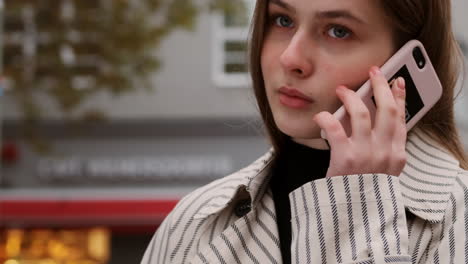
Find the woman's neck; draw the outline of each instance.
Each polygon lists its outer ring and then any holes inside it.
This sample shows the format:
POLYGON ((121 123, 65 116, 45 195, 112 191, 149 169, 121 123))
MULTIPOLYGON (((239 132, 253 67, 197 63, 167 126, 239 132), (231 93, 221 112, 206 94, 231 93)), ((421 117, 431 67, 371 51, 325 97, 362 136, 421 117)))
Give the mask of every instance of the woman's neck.
POLYGON ((310 147, 315 149, 328 150, 329 148, 328 144, 326 143, 324 139, 320 138, 310 139, 296 138, 292 138, 293 141, 300 144, 310 147))

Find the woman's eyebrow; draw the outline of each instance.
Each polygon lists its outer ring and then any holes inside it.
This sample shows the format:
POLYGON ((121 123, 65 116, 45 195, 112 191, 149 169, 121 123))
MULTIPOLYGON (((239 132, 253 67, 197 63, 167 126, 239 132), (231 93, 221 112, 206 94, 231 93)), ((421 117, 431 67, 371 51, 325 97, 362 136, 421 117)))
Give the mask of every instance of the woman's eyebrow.
MULTIPOLYGON (((360 24, 366 24, 364 21, 353 14, 350 11, 341 9, 336 9, 338 10, 333 10, 319 11, 315 12, 314 16, 319 19, 331 19, 342 18, 351 20, 360 24)), ((277 5, 293 13, 297 12, 296 11, 294 7, 287 3, 281 0, 270 0, 270 3, 273 4, 277 5)))
POLYGON ((315 17, 322 19, 328 18, 329 19, 343 18, 354 21, 361 24, 366 24, 363 20, 354 15, 350 12, 347 10, 328 10, 326 11, 319 11, 315 13, 315 17))
POLYGON ((270 3, 275 4, 285 9, 286 9, 291 12, 295 13, 295 11, 294 7, 293 7, 287 3, 283 1, 279 0, 270 0, 270 3))

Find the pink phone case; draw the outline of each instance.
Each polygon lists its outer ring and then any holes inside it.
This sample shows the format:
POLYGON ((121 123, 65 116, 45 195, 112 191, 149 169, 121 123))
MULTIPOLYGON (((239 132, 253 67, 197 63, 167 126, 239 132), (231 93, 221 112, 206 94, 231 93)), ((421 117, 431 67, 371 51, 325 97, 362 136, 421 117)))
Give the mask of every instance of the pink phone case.
MULTIPOLYGON (((407 130, 409 131, 435 104, 440 98, 442 94, 442 88, 441 84, 425 50, 421 42, 414 40, 408 42, 381 67, 381 71, 388 80, 393 77, 399 77, 396 73, 401 73, 403 69, 409 74, 405 78, 407 89, 407 112, 408 117, 408 107, 413 103, 411 95, 416 98, 418 104, 423 106, 414 113, 407 120, 407 130), (422 69, 419 68, 413 56, 413 50, 417 47, 419 47, 424 57, 426 64, 422 69), (409 85, 411 81, 415 85, 409 85), (412 80, 407 80, 408 76, 412 80), (411 90, 412 86, 415 91, 411 90)), ((373 90, 371 86, 370 79, 355 92, 360 96, 370 112, 373 124, 376 111, 376 107, 373 101, 373 90)), ((346 111, 344 106, 342 106, 333 114, 342 124, 348 136, 351 136, 351 127, 350 118, 346 111)), ((326 140, 326 133, 322 129, 320 136, 326 140)))

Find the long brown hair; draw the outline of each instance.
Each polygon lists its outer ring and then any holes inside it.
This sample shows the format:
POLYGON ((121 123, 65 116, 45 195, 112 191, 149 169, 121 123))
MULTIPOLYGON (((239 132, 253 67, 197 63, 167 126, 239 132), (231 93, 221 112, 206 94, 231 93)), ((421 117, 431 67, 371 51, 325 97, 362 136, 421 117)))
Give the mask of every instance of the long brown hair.
MULTIPOLYGON (((461 144, 455 123, 454 112, 454 99, 456 83, 463 63, 462 54, 452 30, 451 17, 451 5, 450 0, 381 0, 381 4, 395 29, 398 48, 411 39, 417 39, 423 43, 442 84, 444 90, 442 97, 438 102, 415 127, 435 140, 443 146, 459 160, 462 168, 468 169, 468 162, 461 144)), ((266 24, 268 0, 257 0, 251 30, 249 45, 249 67, 253 87, 260 113, 264 123, 268 137, 276 153, 280 153, 288 136, 280 131, 275 122, 267 99, 260 62, 266 24)))

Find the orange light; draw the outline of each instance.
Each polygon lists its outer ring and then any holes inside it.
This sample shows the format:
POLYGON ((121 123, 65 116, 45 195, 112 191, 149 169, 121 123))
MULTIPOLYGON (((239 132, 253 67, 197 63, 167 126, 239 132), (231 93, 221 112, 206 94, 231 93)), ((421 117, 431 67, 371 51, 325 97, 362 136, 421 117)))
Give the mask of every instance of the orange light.
POLYGON ((64 229, 60 230, 46 229, 37 229, 29 230, 13 229, 0 231, 0 264, 105 264, 109 261, 110 255, 110 231, 105 228, 91 228, 87 229, 64 229))

